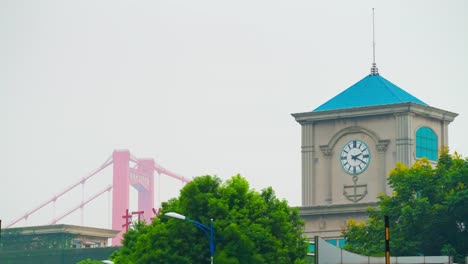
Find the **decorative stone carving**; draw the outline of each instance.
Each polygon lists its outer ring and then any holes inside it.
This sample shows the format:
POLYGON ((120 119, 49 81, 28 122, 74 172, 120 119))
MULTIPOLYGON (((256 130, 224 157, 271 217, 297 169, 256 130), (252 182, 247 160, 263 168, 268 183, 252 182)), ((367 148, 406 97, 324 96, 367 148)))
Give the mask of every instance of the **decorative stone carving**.
POLYGON ((333 153, 331 148, 327 145, 322 145, 321 144, 320 149, 322 153, 326 158, 330 158, 333 153))
POLYGON ((358 178, 357 176, 353 176, 353 180, 354 184, 352 185, 344 185, 343 188, 343 194, 348 200, 354 202, 352 203, 356 203, 363 199, 368 193, 367 186, 367 184, 357 184, 358 178), (351 194, 350 192, 349 194, 348 190, 352 190, 351 194))
POLYGON ((390 140, 379 140, 377 144, 376 145, 377 151, 380 153, 386 152, 388 148, 388 146, 390 142, 390 140))
POLYGON ((319 222, 319 229, 322 230, 326 229, 326 222, 325 221, 321 219, 319 222))

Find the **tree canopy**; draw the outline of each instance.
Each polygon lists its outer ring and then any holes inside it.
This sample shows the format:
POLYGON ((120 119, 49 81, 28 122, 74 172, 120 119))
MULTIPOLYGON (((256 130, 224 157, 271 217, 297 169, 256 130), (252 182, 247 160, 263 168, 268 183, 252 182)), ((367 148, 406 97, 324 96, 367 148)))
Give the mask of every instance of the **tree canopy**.
POLYGON ((136 224, 134 229, 128 231, 124 236, 122 249, 114 253, 111 259, 117 263, 209 263, 210 256, 209 247, 209 240, 202 231, 198 230, 192 222, 169 218, 163 214, 170 212, 176 212, 206 225, 210 224, 210 219, 214 219, 215 239, 215 263, 233 264, 240 263, 303 263, 307 250, 307 245, 303 233, 303 222, 300 218, 297 208, 290 208, 286 201, 278 199, 271 187, 264 189, 260 192, 250 189, 248 182, 238 174, 224 183, 216 176, 206 176, 196 177, 181 190, 180 196, 162 204, 162 213, 148 225, 141 223, 136 224))
POLYGON ((375 256, 381 256, 385 253, 384 232, 384 216, 388 215, 390 219, 390 242, 391 254, 397 256, 422 255, 445 255, 454 256, 459 259, 468 254, 468 161, 457 154, 451 155, 444 151, 438 161, 437 166, 433 167, 427 159, 418 160, 412 167, 407 167, 402 164, 397 164, 396 168, 391 171, 389 178, 389 183, 393 190, 393 196, 379 195, 378 207, 368 209, 369 219, 364 223, 358 223, 354 221, 349 221, 347 230, 343 234, 347 241, 345 249, 361 254, 375 256))

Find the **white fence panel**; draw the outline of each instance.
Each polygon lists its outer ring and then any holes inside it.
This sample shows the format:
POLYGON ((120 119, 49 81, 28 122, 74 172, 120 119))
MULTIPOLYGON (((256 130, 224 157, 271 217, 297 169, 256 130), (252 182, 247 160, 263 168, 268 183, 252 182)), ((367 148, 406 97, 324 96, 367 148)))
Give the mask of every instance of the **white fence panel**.
MULTIPOLYGON (((364 256, 349 252, 344 250, 329 243, 322 239, 317 237, 316 240, 316 246, 317 264, 385 264, 385 257, 372 257, 364 256)), ((447 256, 412 256, 410 257, 390 257, 390 264, 453 264, 451 257, 447 256)))

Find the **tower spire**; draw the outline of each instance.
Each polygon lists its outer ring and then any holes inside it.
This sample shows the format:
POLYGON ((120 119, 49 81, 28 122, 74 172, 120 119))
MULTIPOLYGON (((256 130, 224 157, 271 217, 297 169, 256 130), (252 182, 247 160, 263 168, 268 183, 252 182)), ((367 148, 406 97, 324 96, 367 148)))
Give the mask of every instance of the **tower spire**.
POLYGON ((375 30, 374 13, 374 8, 372 8, 372 17, 373 35, 373 61, 371 69, 371 75, 379 75, 378 69, 376 65, 375 58, 375 30))

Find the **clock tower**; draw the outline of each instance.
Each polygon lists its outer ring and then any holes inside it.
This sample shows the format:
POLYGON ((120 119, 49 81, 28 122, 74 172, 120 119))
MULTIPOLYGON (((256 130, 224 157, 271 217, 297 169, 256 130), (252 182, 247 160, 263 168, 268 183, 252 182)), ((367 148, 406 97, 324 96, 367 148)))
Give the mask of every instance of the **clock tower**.
POLYGON ((425 157, 435 164, 441 149, 448 144, 448 126, 458 114, 430 106, 392 83, 380 75, 374 62, 370 74, 331 99, 310 112, 292 114, 296 121, 301 125, 302 185, 302 206, 299 213, 306 222, 305 230, 308 237, 319 236, 336 240, 337 245, 343 242, 340 237, 348 219, 365 220, 367 216, 366 211, 367 206, 375 206, 379 194, 391 194, 387 179, 390 170, 399 162, 409 166, 419 159, 425 157))

